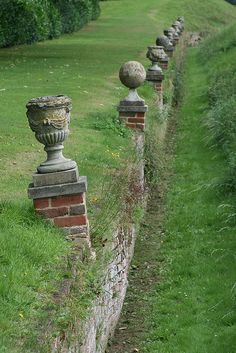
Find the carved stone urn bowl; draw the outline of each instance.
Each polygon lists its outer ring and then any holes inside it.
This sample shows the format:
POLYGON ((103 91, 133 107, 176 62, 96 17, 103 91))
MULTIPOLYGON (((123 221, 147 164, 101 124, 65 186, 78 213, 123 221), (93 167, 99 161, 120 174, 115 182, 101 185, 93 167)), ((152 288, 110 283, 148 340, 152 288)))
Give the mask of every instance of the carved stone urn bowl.
POLYGON ((162 59, 164 54, 162 46, 150 46, 149 45, 148 50, 146 55, 148 59, 152 62, 152 66, 147 70, 151 71, 154 71, 162 73, 162 69, 158 66, 158 62, 162 59))
POLYGON ((62 154, 64 140, 68 137, 69 133, 70 114, 71 106, 71 100, 66 96, 60 95, 58 96, 48 96, 31 99, 26 106, 27 108, 27 115, 30 127, 35 134, 36 139, 41 143, 45 145, 44 149, 47 153, 47 160, 41 164, 37 169, 39 173, 49 173, 63 171, 75 168, 76 164, 74 161, 64 158, 62 154))

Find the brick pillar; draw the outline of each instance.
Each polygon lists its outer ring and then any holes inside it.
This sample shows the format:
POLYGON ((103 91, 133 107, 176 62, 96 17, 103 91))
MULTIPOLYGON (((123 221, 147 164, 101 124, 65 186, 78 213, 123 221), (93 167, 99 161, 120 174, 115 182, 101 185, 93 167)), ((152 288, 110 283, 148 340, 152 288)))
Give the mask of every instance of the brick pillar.
POLYGON ((126 126, 133 129, 137 129, 143 131, 145 130, 145 117, 147 109, 147 106, 143 105, 144 106, 136 106, 130 105, 123 106, 125 105, 119 105, 118 108, 119 113, 119 117, 122 122, 126 124, 126 126), (138 110, 140 111, 135 111, 138 110))
POLYGON ((168 57, 159 61, 159 65, 163 70, 167 70, 168 68, 168 66, 169 62, 168 57))
POLYGON ((173 56, 174 50, 173 46, 172 48, 169 48, 165 49, 165 53, 167 54, 169 58, 172 58, 173 56))
POLYGON ((179 42, 180 38, 176 36, 175 40, 176 46, 179 42))
POLYGON ((153 71, 149 71, 148 69, 146 80, 153 83, 154 88, 157 94, 156 99, 157 106, 161 109, 163 108, 163 87, 162 82, 164 79, 164 75, 158 72, 156 73, 153 71))
POLYGON ((121 81, 125 86, 129 88, 129 93, 127 97, 122 100, 117 108, 119 115, 120 120, 125 123, 127 127, 140 131, 144 131, 145 127, 145 114, 148 108, 143 99, 139 97, 136 89, 145 81, 146 76, 146 72, 143 66, 138 62, 134 61, 130 61, 122 65, 119 72, 119 76, 121 81))
POLYGON ((29 198, 33 199, 33 202, 36 213, 46 219, 51 223, 62 230, 66 234, 67 239, 75 241, 78 245, 91 247, 89 233, 89 224, 87 215, 86 202, 87 181, 86 177, 78 176, 78 169, 77 168, 67 171, 54 173, 42 174, 37 173, 33 174, 33 183, 29 185, 28 192, 29 198))

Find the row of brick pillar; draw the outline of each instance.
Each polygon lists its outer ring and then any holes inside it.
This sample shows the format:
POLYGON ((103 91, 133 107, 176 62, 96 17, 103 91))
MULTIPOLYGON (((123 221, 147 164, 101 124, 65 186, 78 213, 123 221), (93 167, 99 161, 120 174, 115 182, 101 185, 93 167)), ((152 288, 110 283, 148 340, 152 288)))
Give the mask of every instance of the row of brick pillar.
MULTIPOLYGON (((61 95, 57 96, 41 97, 30 100, 27 105, 27 113, 29 124, 39 142, 44 144, 47 157, 46 161, 40 164, 33 176, 33 180, 28 189, 28 196, 32 199, 36 213, 46 219, 64 232, 67 238, 77 243, 78 247, 91 249, 89 226, 86 204, 87 178, 80 175, 76 162, 64 157, 62 152, 63 144, 69 133, 70 112, 72 103, 69 97, 61 95)), ((158 106, 161 110, 163 103, 163 92, 162 83, 164 79, 163 71, 168 69, 169 58, 173 55, 174 49, 184 28, 184 19, 179 17, 169 30, 166 30, 164 35, 157 38, 156 45, 148 47, 147 57, 151 60, 152 64, 146 72, 143 66, 135 61, 127 62, 121 67, 119 75, 122 83, 129 88, 129 94, 118 105, 119 118, 129 128, 143 134, 145 127, 145 116, 148 108, 144 100, 137 94, 137 88, 146 80, 152 83, 157 95, 158 106)))
MULTIPOLYGON (((165 77, 164 71, 168 69, 169 61, 172 57, 177 44, 184 29, 184 21, 183 17, 178 17, 178 19, 173 23, 171 27, 165 30, 163 35, 157 37, 156 41, 156 45, 148 46, 147 57, 152 63, 146 72, 141 64, 135 61, 125 63, 120 70, 120 81, 129 88, 131 92, 135 90, 146 80, 152 84, 156 93, 156 102, 159 109, 163 109, 163 81, 165 77)), ((136 95, 133 93, 120 102, 118 108, 120 119, 126 123, 127 127, 144 131, 145 129, 145 116, 148 109, 143 99, 140 98, 136 91, 136 95)))

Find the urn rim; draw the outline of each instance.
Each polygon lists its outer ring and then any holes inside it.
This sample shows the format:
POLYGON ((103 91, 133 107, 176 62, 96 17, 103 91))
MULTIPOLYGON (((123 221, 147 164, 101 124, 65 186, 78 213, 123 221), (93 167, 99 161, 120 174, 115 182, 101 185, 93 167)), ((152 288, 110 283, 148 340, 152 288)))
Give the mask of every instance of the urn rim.
POLYGON ((68 96, 64 95, 53 95, 51 96, 44 96, 31 99, 29 101, 26 105, 27 110, 28 109, 37 109, 35 110, 42 109, 48 109, 67 108, 71 109, 72 102, 70 98, 68 96))

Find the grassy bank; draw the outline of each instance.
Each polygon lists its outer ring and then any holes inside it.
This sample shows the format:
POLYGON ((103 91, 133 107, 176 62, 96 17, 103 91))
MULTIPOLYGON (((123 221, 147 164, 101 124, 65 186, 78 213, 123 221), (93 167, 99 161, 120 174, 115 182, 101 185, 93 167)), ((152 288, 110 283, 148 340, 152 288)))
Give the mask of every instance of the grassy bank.
MULTIPOLYGON (((1 277, 0 298, 1 317, 0 352, 37 352, 38 338, 40 337, 41 350, 48 350, 44 338, 51 335, 50 326, 45 334, 42 321, 46 327, 49 319, 53 316, 56 334, 70 325, 72 319, 84 313, 83 308, 88 306, 89 300, 96 292, 96 278, 100 263, 95 263, 93 269, 81 268, 80 282, 76 288, 78 301, 72 296, 62 305, 54 305, 52 297, 58 283, 69 276, 70 265, 63 266, 70 247, 64 240, 59 231, 53 229, 34 217, 30 200, 26 200, 26 188, 31 179, 31 174, 44 158, 43 148, 36 141, 28 126, 25 115, 25 104, 32 97, 55 94, 68 94, 73 100, 71 135, 65 146, 65 155, 77 161, 82 175, 87 175, 89 183, 88 204, 93 226, 92 214, 100 207, 96 200, 103 197, 104 183, 109 186, 111 181, 118 182, 116 177, 133 158, 129 134, 124 133, 114 120, 115 106, 121 97, 126 94, 126 89, 121 86, 117 77, 118 69, 123 62, 132 59, 141 61, 147 66, 145 55, 146 47, 154 42, 156 37, 179 14, 186 16, 187 29, 194 30, 215 31, 219 26, 223 26, 235 16, 229 5, 218 0, 212 0, 206 4, 183 0, 177 2, 160 0, 157 5, 156 0, 140 1, 128 0, 102 3, 102 15, 96 23, 91 23, 80 32, 31 46, 23 46, 0 50, 1 63, 0 67, 1 77, 0 95, 2 102, 0 117, 1 162, 4 167, 1 172, 0 181, 1 186, 0 195, 1 201, 0 218, 1 240, 1 277), (27 339, 27 349, 22 347, 27 339), (206 11, 212 6, 212 11, 206 11)), ((140 92, 149 102, 152 98, 150 87, 144 87, 140 92)), ((101 199, 101 205, 105 204, 101 199)))
POLYGON ((236 229, 235 218, 235 119, 233 104, 235 97, 235 24, 206 41, 200 48, 188 49, 183 81, 184 95, 183 105, 177 115, 178 124, 176 137, 177 147, 171 152, 173 134, 169 135, 169 144, 162 149, 158 149, 159 157, 163 157, 163 168, 158 175, 160 179, 152 193, 147 214, 138 241, 130 279, 130 286, 122 317, 113 344, 110 349, 111 353, 131 352, 137 349, 141 352, 154 353, 158 352, 197 353, 234 353, 236 341, 235 328, 236 323, 235 290, 236 277, 235 272, 236 265, 235 256, 236 248, 235 233, 236 229), (171 172, 168 166, 170 153, 175 156, 171 172), (169 182, 169 189, 166 200, 164 195, 169 182))
POLYGON ((165 227, 165 233, 161 236, 162 248, 159 256, 166 259, 160 267, 161 284, 157 286, 149 303, 153 311, 149 319, 152 323, 147 339, 143 346, 143 352, 152 352, 161 351, 166 353, 174 350, 178 352, 206 352, 233 353, 236 341, 235 330, 235 264, 235 253, 236 249, 235 234, 236 226, 227 224, 227 205, 231 205, 234 199, 232 194, 222 194, 214 183, 216 177, 223 178, 227 166, 224 157, 220 151, 210 149, 206 144, 206 140, 209 133, 203 123, 208 105, 207 96, 207 81, 206 74, 197 59, 197 49, 189 50, 185 75, 185 97, 183 107, 179 115, 180 121, 177 136, 178 141, 174 169, 173 183, 168 194, 167 205, 167 219, 165 227))

